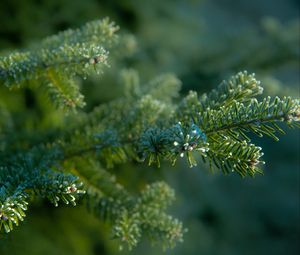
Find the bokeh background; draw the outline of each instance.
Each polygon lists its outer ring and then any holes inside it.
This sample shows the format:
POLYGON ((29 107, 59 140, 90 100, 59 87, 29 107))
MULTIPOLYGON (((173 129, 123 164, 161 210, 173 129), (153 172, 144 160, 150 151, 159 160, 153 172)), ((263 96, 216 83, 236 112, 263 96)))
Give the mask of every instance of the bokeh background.
MULTIPOLYGON (((221 0, 151 0, 0 0, 0 53, 37 42, 44 37, 68 28, 80 26, 88 21, 108 16, 121 27, 120 34, 124 35, 124 50, 111 59, 111 66, 102 77, 92 77, 81 86, 88 102, 85 111, 89 111, 96 105, 123 95, 118 76, 122 68, 133 68, 138 69, 142 83, 164 72, 173 72, 183 81, 182 96, 192 89, 200 92, 206 92, 237 71, 247 70, 255 73, 262 82, 268 95, 289 95, 300 98, 299 58, 300 36, 299 14, 300 4, 298 0, 221 0)), ((119 251, 116 243, 111 239, 109 226, 99 221, 82 207, 72 208, 64 206, 57 209, 45 202, 38 202, 30 208, 26 221, 9 236, 0 238, 0 254, 17 255, 21 254, 40 255, 97 255, 130 254, 157 255, 161 254, 184 255, 239 255, 266 254, 279 255, 284 254, 295 255, 300 253, 300 207, 299 203, 300 185, 299 164, 300 144, 299 131, 293 129, 277 143, 268 138, 253 140, 265 150, 264 175, 245 179, 232 175, 211 174, 204 164, 190 170, 185 162, 181 162, 174 168, 165 165, 160 169, 139 165, 120 166, 113 170, 133 192, 146 182, 164 178, 177 191, 177 201, 171 209, 172 213, 181 219, 189 230, 185 236, 185 241, 173 250, 164 252, 158 247, 152 247, 145 241, 131 252, 119 251)), ((41 107, 42 103, 36 93, 26 89, 17 96, 24 99, 16 107, 27 107, 32 122, 36 106, 43 108, 36 117, 42 127, 51 121, 52 125, 59 125, 60 113, 41 107)))

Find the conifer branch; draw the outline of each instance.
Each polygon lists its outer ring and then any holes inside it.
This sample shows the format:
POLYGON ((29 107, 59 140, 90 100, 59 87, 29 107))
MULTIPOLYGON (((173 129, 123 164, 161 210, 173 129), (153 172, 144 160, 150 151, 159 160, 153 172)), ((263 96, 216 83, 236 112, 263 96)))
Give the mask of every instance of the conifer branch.
POLYGON ((175 200, 175 193, 168 185, 163 182, 157 182, 146 186, 144 190, 137 196, 132 195, 121 185, 117 182, 115 177, 100 167, 99 162, 86 158, 83 160, 78 160, 73 161, 74 168, 71 167, 73 173, 77 175, 83 183, 83 186, 86 190, 85 200, 89 209, 98 217, 103 220, 107 220, 111 223, 113 231, 113 237, 120 241, 120 249, 124 242, 130 249, 137 245, 143 235, 148 236, 153 242, 162 244, 165 248, 172 247, 179 241, 182 241, 183 232, 184 232, 182 225, 179 221, 164 212, 169 205, 175 200))
MULTIPOLYGON (((136 195, 126 190, 107 169, 128 161, 143 162, 160 165, 163 160, 168 160, 174 165, 180 157, 186 157, 190 167, 197 166, 198 157, 209 164, 211 169, 218 168, 225 174, 235 172, 242 176, 253 176, 257 173, 261 173, 260 164, 264 163, 262 149, 252 144, 248 134, 266 135, 278 140, 277 133, 284 133, 278 122, 284 123, 291 127, 299 127, 300 115, 299 100, 288 97, 271 99, 269 96, 259 101, 255 98, 264 91, 253 74, 241 72, 220 84, 216 89, 200 97, 193 91, 177 104, 174 99, 178 97, 181 83, 173 74, 162 75, 145 84, 140 84, 138 73, 133 70, 124 70, 122 74, 125 96, 97 107, 90 113, 78 113, 76 119, 66 119, 67 126, 60 130, 50 130, 54 135, 36 133, 38 143, 28 140, 22 132, 15 138, 11 138, 7 131, 14 119, 4 107, 0 108, 0 138, 4 140, 4 149, 0 148, 0 231, 9 232, 24 219, 28 204, 37 197, 46 198, 56 206, 60 200, 67 204, 76 205, 75 201, 81 194, 87 206, 99 219, 109 221, 112 227, 113 236, 131 249, 145 236, 154 243, 161 243, 164 248, 172 247, 182 240, 185 231, 180 221, 167 214, 166 210, 176 197, 174 192, 165 182, 156 182, 146 186, 136 195)), ((91 22, 79 29, 66 31, 45 39, 41 44, 20 52, 15 52, 0 58, 0 83, 10 88, 39 85, 46 91, 54 104, 61 108, 73 109, 84 106, 84 101, 75 78, 77 75, 84 77, 100 66, 106 65, 108 50, 116 41, 116 26, 106 20, 91 22)))
MULTIPOLYGON (((285 97, 282 99, 276 96, 273 100, 269 97, 263 99, 260 103, 256 99, 252 99, 248 106, 242 103, 234 102, 231 106, 227 107, 222 106, 219 110, 209 110, 199 115, 197 122, 203 129, 207 135, 214 133, 217 133, 229 131, 233 131, 238 128, 240 132, 248 132, 250 131, 260 136, 260 137, 264 134, 272 137, 276 140, 278 140, 274 133, 277 131, 283 132, 280 128, 276 126, 271 127, 269 123, 280 122, 285 122, 291 126, 295 124, 295 122, 299 121, 299 100, 294 100, 289 97, 285 97)), ((246 137, 244 133, 242 137, 246 137)))
POLYGON ((74 79, 75 76, 80 76, 84 78, 94 71, 100 73, 103 66, 107 65, 108 50, 117 40, 115 33, 119 28, 107 19, 101 21, 96 21, 88 23, 79 29, 71 30, 71 29, 54 36, 47 38, 38 45, 23 51, 14 52, 6 56, 0 57, 0 83, 10 88, 19 88, 25 86, 29 83, 39 85, 49 94, 51 101, 55 103, 58 107, 66 109, 74 109, 84 106, 83 97, 79 90, 79 84, 74 79))
POLYGON ((18 225, 19 221, 23 221, 28 204, 28 200, 36 196, 46 198, 57 207, 59 201, 63 201, 66 204, 76 205, 76 197, 80 194, 84 193, 84 191, 80 189, 81 184, 77 181, 78 177, 52 169, 56 166, 59 167, 56 160, 60 157, 59 152, 55 150, 39 151, 35 149, 29 153, 17 155, 9 159, 3 160, 0 164, 0 183, 1 187, 0 192, 0 231, 10 232, 13 228, 13 225, 18 225))

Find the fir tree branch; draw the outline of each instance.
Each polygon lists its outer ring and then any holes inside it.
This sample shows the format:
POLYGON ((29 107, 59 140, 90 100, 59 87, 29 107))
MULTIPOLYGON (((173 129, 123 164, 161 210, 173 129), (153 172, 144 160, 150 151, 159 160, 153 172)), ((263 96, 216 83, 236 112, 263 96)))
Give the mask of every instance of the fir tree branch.
POLYGON ((282 99, 276 97, 272 100, 270 97, 262 99, 264 100, 260 102, 253 98, 248 105, 242 103, 234 102, 230 107, 220 107, 220 110, 209 110, 199 114, 197 122, 208 136, 213 133, 225 132, 238 129, 238 132, 243 132, 242 137, 246 137, 245 133, 250 131, 260 136, 264 134, 270 136, 276 140, 278 140, 275 135, 276 130, 277 131, 283 132, 279 127, 274 125, 271 128, 270 124, 277 122, 285 122, 292 127, 299 119, 300 113, 299 100, 294 100, 289 97, 286 97, 282 99))
POLYGON ((38 45, 23 51, 14 52, 6 56, 0 57, 0 83, 10 88, 17 88, 22 87, 29 83, 47 86, 42 86, 49 95, 51 100, 58 106, 65 109, 73 109, 84 106, 83 97, 79 91, 79 85, 74 81, 74 77, 79 75, 84 78, 95 70, 99 74, 104 65, 107 65, 108 51, 107 49, 116 43, 116 37, 114 33, 119 29, 114 24, 107 19, 91 22, 79 29, 62 32, 57 35, 47 38, 38 45))
MULTIPOLYGON (((124 242, 130 250, 138 243, 143 235, 147 235, 152 242, 162 244, 165 248, 172 247, 179 241, 182 241, 183 231, 182 223, 168 215, 163 211, 175 200, 175 193, 168 185, 163 182, 157 182, 146 186, 144 190, 137 197, 132 195, 121 185, 114 179, 116 178, 100 167, 99 163, 86 157, 84 160, 76 160, 71 163, 73 165, 72 172, 78 176, 84 184, 87 194, 85 197, 89 209, 98 217, 103 220, 108 220, 112 226, 114 238, 120 240, 120 249, 124 242)), ((70 162, 66 164, 70 167, 70 162)))
MULTIPOLYGON (((75 201, 79 195, 86 192, 85 199, 88 208, 100 219, 109 221, 113 230, 113 236, 131 249, 146 235, 153 243, 161 243, 163 247, 172 247, 181 240, 184 232, 181 222, 166 213, 167 207, 174 201, 175 195, 173 190, 163 182, 157 182, 146 186, 137 196, 126 190, 106 168, 129 161, 143 161, 160 166, 161 160, 168 160, 174 165, 180 157, 186 157, 190 167, 197 166, 197 157, 202 157, 204 162, 208 161, 211 168, 218 168, 225 174, 236 172, 242 176, 252 176, 262 172, 259 167, 263 162, 261 148, 251 144, 247 133, 251 132, 261 136, 265 134, 277 140, 276 132, 284 133, 276 123, 281 121, 291 127, 299 127, 300 113, 299 100, 286 97, 272 99, 268 97, 260 101, 255 98, 262 93, 262 88, 252 73, 241 72, 220 84, 215 90, 199 98, 196 92, 192 92, 178 104, 174 104, 174 100, 178 95, 181 83, 176 77, 170 74, 161 75, 144 85, 140 84, 138 73, 133 70, 127 70, 122 73, 125 97, 99 106, 90 113, 81 113, 61 130, 55 130, 53 137, 37 133, 39 144, 31 149, 34 142, 25 139, 10 144, 11 138, 3 130, 7 130, 10 114, 0 109, 5 121, 0 120, 0 136, 4 138, 5 148, 0 155, 0 230, 8 232, 24 218, 28 203, 36 197, 46 198, 56 206, 61 201, 75 205, 75 201)), ((108 50, 116 41, 116 27, 106 19, 89 23, 79 29, 66 31, 45 39, 40 44, 23 51, 14 52, 0 59, 0 83, 10 88, 21 87, 27 83, 31 86, 37 84, 43 88, 58 107, 72 109, 85 105, 75 77, 89 75, 96 67, 106 65, 108 50)))
POLYGON ((59 201, 62 201, 66 204, 76 205, 75 200, 78 195, 84 193, 84 191, 80 189, 81 184, 77 181, 77 177, 72 175, 54 170, 54 166, 59 167, 57 164, 57 159, 61 157, 59 152, 55 150, 42 150, 39 148, 31 151, 30 153, 17 155, 5 160, 0 163, 0 183, 1 187, 0 192, 0 231, 10 232, 13 228, 13 224, 18 225, 20 220, 23 221, 25 214, 25 210, 27 210, 28 200, 36 196, 46 198, 57 207, 59 201))

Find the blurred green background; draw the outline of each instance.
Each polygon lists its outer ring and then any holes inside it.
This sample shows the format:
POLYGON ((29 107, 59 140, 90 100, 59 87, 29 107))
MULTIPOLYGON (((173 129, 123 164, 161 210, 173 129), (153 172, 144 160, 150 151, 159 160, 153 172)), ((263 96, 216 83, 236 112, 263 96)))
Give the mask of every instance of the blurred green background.
MULTIPOLYGON (((300 98, 299 83, 299 46, 300 37, 299 22, 299 13, 300 3, 296 0, 259 0, 249 1, 225 0, 221 1, 213 0, 163 0, 104 0, 0 0, 0 52, 21 47, 37 42, 42 38, 68 28, 80 26, 88 21, 108 16, 121 27, 120 34, 126 34, 126 54, 112 57, 111 66, 102 77, 92 77, 82 85, 87 103, 85 110, 89 111, 96 105, 122 95, 122 89, 117 78, 122 68, 136 68, 144 82, 164 72, 175 72, 183 83, 182 96, 192 89, 201 92, 208 91, 230 75, 238 71, 245 70, 256 73, 258 79, 262 80, 267 95, 290 95, 300 98)), ((185 237, 185 241, 173 250, 164 252, 158 247, 150 247, 146 241, 139 245, 131 254, 156 255, 163 254, 186 255, 245 255, 252 254, 292 255, 300 253, 300 220, 299 131, 293 129, 277 143, 268 138, 258 140, 254 138, 255 142, 264 148, 266 164, 264 168, 264 176, 243 179, 235 175, 223 176, 217 173, 212 175, 204 164, 190 170, 183 161, 174 168, 164 165, 161 169, 151 168, 144 165, 125 165, 113 170, 134 190, 145 182, 164 178, 177 191, 177 203, 171 208, 172 213, 181 219, 189 230, 185 237)), ((69 207, 54 208, 46 202, 39 202, 29 209, 26 221, 7 237, 0 236, 0 254, 60 255, 127 254, 127 251, 119 252, 116 243, 111 239, 109 226, 99 221, 82 207, 73 208, 69 207)), ((24 90, 24 97, 28 99, 30 93, 24 90)), ((45 115, 40 118, 49 118, 45 115)))

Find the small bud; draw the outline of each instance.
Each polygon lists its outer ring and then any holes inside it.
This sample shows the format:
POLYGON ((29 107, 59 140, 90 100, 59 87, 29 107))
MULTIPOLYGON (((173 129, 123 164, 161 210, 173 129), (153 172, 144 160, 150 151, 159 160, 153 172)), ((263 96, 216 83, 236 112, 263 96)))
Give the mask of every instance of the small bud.
POLYGON ((67 193, 73 193, 77 191, 77 189, 75 185, 73 185, 67 188, 67 193))
POLYGON ((8 219, 8 217, 6 215, 2 214, 0 214, 0 220, 7 221, 8 219))

